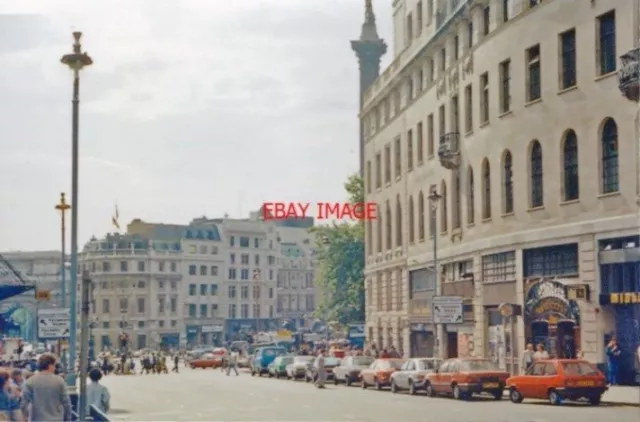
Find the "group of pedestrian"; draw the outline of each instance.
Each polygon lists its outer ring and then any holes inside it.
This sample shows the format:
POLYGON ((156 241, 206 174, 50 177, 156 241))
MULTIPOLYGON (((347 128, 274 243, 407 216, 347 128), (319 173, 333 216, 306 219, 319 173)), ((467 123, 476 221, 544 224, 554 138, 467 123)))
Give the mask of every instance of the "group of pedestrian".
POLYGON ((379 350, 375 343, 371 343, 369 347, 365 349, 363 354, 377 359, 378 358, 384 359, 395 358, 402 358, 402 353, 396 349, 395 345, 391 345, 381 350, 379 350))
MULTIPOLYGON (((44 421, 59 422, 72 420, 72 408, 64 378, 57 373, 57 359, 55 355, 48 353, 40 355, 37 364, 37 372, 33 373, 17 369, 10 370, 0 368, 0 421, 22 422, 27 421, 44 421)), ((91 383, 87 387, 87 412, 91 406, 95 406, 101 411, 106 413, 109 409, 110 396, 106 387, 100 384, 102 374, 99 369, 95 368, 90 371, 89 376, 91 383)))

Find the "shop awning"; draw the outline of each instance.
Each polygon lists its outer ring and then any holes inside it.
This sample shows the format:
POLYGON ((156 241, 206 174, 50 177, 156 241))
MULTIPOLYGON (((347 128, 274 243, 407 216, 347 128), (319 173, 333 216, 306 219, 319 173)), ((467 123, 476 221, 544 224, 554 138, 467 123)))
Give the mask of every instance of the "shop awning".
POLYGON ((35 285, 26 285, 11 284, 7 285, 0 285, 0 302, 10 298, 14 297, 31 290, 35 290, 35 285))

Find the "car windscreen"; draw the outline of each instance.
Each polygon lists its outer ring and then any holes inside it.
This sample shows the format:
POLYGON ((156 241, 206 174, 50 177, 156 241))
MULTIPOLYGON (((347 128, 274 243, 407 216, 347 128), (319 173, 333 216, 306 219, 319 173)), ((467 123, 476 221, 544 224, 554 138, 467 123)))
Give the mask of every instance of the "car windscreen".
POLYGON ((487 360, 472 360, 470 361, 465 361, 461 362, 460 371, 469 371, 471 372, 476 371, 494 371, 498 370, 497 366, 494 362, 487 360))
POLYGON ((371 365, 374 361, 375 360, 371 357, 365 356, 358 356, 353 358, 353 365, 358 366, 367 366, 371 365))
POLYGON ((427 359, 423 359, 418 361, 418 369, 421 370, 434 370, 439 366, 439 362, 437 360, 427 359))
POLYGON ((340 359, 335 358, 331 357, 326 357, 324 362, 325 366, 336 366, 340 364, 340 359))
POLYGON ((281 363, 285 365, 289 365, 289 364, 293 363, 293 357, 290 357, 286 356, 281 358, 281 363))
POLYGON ((284 355, 286 354, 286 350, 281 348, 265 348, 267 349, 263 349, 263 355, 267 357, 280 356, 284 355))
POLYGON ((565 375, 570 376, 592 376, 598 374, 598 370, 587 362, 564 362, 562 364, 565 375))
POLYGON ((298 356, 294 358, 294 363, 305 363, 312 362, 315 358, 311 356, 298 356))
POLYGON ((401 369, 401 368, 404 363, 404 361, 400 360, 380 360, 379 365, 379 369, 401 369))

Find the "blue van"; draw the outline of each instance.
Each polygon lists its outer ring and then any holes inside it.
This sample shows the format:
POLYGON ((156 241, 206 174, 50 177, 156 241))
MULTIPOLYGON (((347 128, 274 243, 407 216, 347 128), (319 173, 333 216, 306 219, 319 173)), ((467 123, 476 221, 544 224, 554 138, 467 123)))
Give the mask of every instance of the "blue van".
POLYGON ((257 349, 253 357, 251 364, 251 375, 254 376, 257 374, 259 376, 268 372, 268 365, 272 363, 278 355, 279 356, 286 355, 287 353, 286 349, 282 347, 272 346, 267 347, 261 347, 257 349))

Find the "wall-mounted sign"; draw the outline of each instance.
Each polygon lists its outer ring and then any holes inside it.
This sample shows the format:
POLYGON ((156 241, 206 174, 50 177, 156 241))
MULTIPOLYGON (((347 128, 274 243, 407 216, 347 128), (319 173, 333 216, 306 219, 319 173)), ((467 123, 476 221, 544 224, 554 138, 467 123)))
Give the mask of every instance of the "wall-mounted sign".
POLYGON ((623 305, 640 304, 640 292, 627 292, 623 293, 600 294, 600 305, 623 305))
POLYGON ((583 284, 576 285, 571 285, 567 286, 567 298, 570 300, 581 300, 590 301, 590 289, 589 285, 583 284))
POLYGON ((551 313, 563 315, 568 315, 568 303, 560 298, 552 297, 546 297, 538 302, 532 310, 532 315, 536 316, 540 316, 551 313))
POLYGON ((47 290, 40 289, 36 289, 35 292, 35 299, 38 301, 50 301, 52 296, 51 291, 47 290))
POLYGON ((462 297, 450 296, 434 296, 432 299, 433 319, 436 324, 460 324, 464 322, 463 305, 464 300, 462 297))
POLYGON ((224 327, 220 324, 215 324, 217 325, 203 325, 201 328, 201 332, 204 333, 222 332, 224 331, 224 327))

